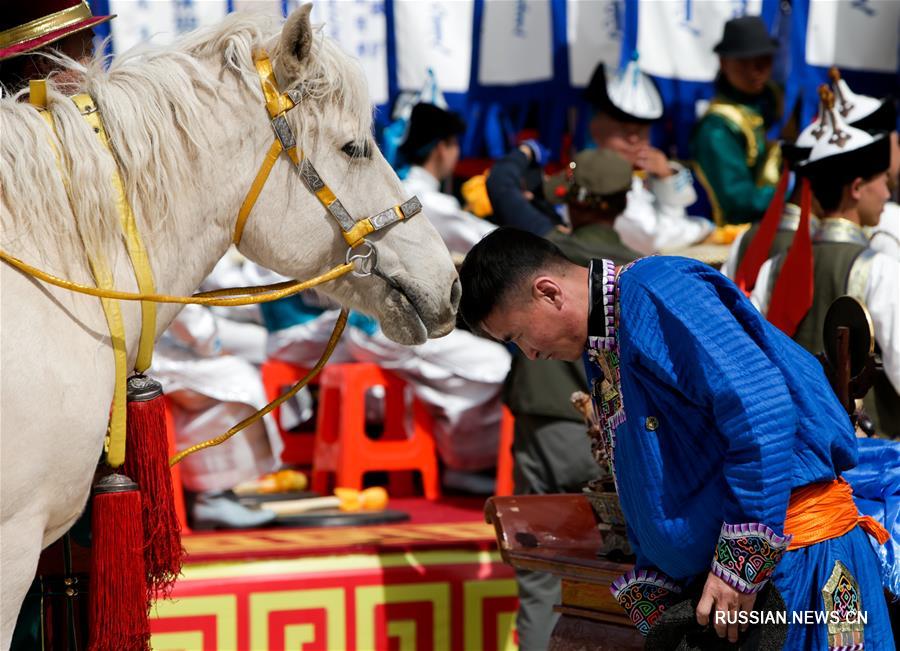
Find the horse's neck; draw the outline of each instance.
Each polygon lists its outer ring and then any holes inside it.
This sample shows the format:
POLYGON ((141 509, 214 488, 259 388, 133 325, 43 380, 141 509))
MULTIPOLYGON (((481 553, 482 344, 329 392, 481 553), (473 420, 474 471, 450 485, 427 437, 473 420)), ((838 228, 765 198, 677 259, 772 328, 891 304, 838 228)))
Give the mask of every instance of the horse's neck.
MULTIPOLYGON (((185 295, 195 291, 228 249, 238 211, 255 168, 268 145, 256 143, 271 134, 265 121, 257 119, 250 123, 250 117, 241 119, 231 101, 211 101, 206 110, 210 124, 215 125, 221 136, 212 143, 213 148, 199 153, 194 167, 198 176, 190 191, 177 198, 176 214, 166 216, 172 220, 171 227, 162 229, 150 253, 158 293, 185 295)), ((164 330, 179 310, 181 306, 161 305, 158 311, 158 334, 164 330)), ((242 91, 231 81, 231 86, 223 89, 223 96, 236 101, 242 91)), ((142 206, 143 214, 152 215, 152 206, 142 206)))

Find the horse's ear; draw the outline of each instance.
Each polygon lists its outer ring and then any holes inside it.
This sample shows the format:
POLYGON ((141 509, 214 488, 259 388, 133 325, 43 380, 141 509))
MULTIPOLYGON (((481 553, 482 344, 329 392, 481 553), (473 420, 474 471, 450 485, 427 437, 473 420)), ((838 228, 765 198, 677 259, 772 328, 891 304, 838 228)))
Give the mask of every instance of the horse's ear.
POLYGON ((282 84, 289 84, 301 77, 301 71, 309 55, 312 44, 313 36, 310 18, 312 3, 307 3, 292 12, 283 26, 277 55, 274 62, 276 76, 282 84))

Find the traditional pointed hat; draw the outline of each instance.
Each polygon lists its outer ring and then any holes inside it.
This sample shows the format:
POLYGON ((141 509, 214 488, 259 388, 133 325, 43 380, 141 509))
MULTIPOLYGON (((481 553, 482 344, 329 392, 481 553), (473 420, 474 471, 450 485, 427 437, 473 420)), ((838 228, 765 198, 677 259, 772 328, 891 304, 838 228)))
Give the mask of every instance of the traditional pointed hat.
POLYGON ((876 132, 897 130, 897 113, 894 98, 890 96, 878 99, 872 97, 854 93, 842 78, 839 71, 836 67, 832 67, 829 72, 831 87, 836 99, 836 108, 841 117, 849 126, 872 133, 876 132))
POLYGON ((663 116, 663 103, 655 84, 651 78, 640 70, 638 63, 638 56, 636 52, 622 71, 608 70, 604 64, 600 63, 595 70, 584 94, 596 110, 608 113, 618 119, 629 122, 649 123, 663 116))
POLYGON ((828 87, 825 83, 819 86, 820 101, 816 119, 800 132, 794 143, 782 142, 781 147, 783 157, 792 170, 808 158, 812 149, 825 133, 821 120, 826 110, 824 96, 828 91, 828 87))
POLYGON ((810 152, 807 160, 797 166, 798 173, 812 180, 826 179, 840 185, 846 184, 856 178, 868 178, 888 169, 890 162, 890 143, 886 133, 872 134, 847 124, 831 100, 819 118, 821 132, 810 152))
POLYGON ((803 187, 800 224, 773 289, 767 319, 791 337, 813 304, 814 282, 812 246, 808 225, 811 199, 810 183, 825 183, 843 186, 857 178, 869 178, 888 169, 890 161, 890 145, 887 134, 882 133, 875 136, 846 124, 834 106, 834 95, 827 90, 821 94, 825 108, 819 116, 822 133, 813 146, 807 160, 797 166, 803 187))
POLYGON ((0 15, 0 61, 35 50, 57 41, 71 34, 111 20, 115 15, 94 16, 86 0, 29 0, 25 1, 4 3, 4 8, 0 15))

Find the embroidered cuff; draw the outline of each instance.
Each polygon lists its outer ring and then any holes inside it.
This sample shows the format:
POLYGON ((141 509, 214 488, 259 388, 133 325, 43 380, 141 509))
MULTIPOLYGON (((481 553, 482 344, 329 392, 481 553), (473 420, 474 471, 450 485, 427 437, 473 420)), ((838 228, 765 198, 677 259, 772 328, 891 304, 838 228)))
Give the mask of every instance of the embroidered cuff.
POLYGON ((791 541, 791 536, 780 536, 762 523, 751 523, 735 525, 724 523, 718 541, 711 569, 714 574, 742 593, 754 593, 761 589, 772 573, 791 541))
POLYGON ((610 589, 614 597, 623 608, 638 631, 645 636, 670 603, 672 595, 680 593, 681 589, 664 574, 650 570, 637 570, 633 569, 613 582, 610 589))

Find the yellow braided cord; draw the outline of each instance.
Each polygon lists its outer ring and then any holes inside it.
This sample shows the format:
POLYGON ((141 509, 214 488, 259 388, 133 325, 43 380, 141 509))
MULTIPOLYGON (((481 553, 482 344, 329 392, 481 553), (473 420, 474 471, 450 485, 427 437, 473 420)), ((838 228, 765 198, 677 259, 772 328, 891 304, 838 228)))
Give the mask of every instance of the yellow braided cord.
POLYGON ((157 303, 182 304, 196 304, 214 306, 239 306, 262 303, 287 297, 340 277, 351 271, 353 267, 353 262, 337 265, 328 271, 309 280, 298 282, 288 282, 254 288, 240 288, 208 293, 213 295, 175 296, 159 294, 144 294, 96 288, 65 280, 34 267, 0 250, 0 259, 23 272, 49 284, 78 293, 103 298, 133 301, 151 301, 157 303), (220 298, 214 294, 231 293, 248 294, 242 297, 220 298))
POLYGON ((348 318, 348 311, 345 307, 340 314, 330 338, 322 355, 314 367, 298 382, 289 390, 249 417, 243 420, 222 435, 187 448, 173 456, 170 461, 170 466, 174 466, 188 456, 200 450, 219 445, 233 436, 259 420, 296 394, 301 389, 324 367, 334 350, 342 334, 348 318))

